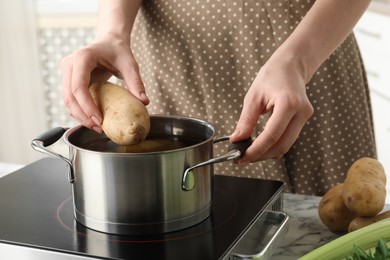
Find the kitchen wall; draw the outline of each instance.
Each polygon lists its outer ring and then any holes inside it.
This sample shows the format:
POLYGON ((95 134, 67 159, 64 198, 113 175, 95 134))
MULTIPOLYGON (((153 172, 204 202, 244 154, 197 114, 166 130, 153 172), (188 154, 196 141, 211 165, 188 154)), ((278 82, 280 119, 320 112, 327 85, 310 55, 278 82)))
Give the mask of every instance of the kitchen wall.
POLYGON ((10 162, 23 164, 33 160, 38 157, 32 152, 29 144, 34 136, 44 129, 45 114, 44 111, 44 100, 42 94, 37 47, 37 39, 35 31, 36 25, 35 20, 34 3, 30 0, 8 0, 0 2, 0 114, 0 161, 10 162))
POLYGON ((378 155, 378 159, 383 165, 387 174, 388 179, 387 186, 388 193, 387 198, 388 203, 390 203, 390 120, 388 120, 388 114, 390 110, 390 47, 390 0, 374 0, 370 6, 369 10, 364 15, 355 28, 354 32, 360 47, 367 72, 370 88, 376 138, 378 155))
POLYGON ((62 101, 61 86, 61 81, 62 75, 60 67, 60 63, 61 59, 79 48, 88 44, 93 40, 96 23, 96 16, 98 5, 98 0, 85 0, 81 1, 69 0, 36 0, 36 16, 38 40, 38 45, 40 60, 40 66, 46 103, 46 123, 47 127, 66 126, 74 125, 76 123, 65 113, 66 109, 62 101))
MULTIPOLYGON (((0 26, 1 30, 0 53, 0 109, 1 113, 0 142, 0 162, 19 164, 28 164, 44 156, 33 150, 30 145, 32 139, 47 129, 57 126, 71 126, 76 123, 67 116, 61 95, 61 79, 60 62, 61 58, 93 40, 96 21, 96 14, 98 6, 98 0, 6 0, 0 2, 0 26)), ((66 154, 68 149, 60 143, 52 148, 66 154)))

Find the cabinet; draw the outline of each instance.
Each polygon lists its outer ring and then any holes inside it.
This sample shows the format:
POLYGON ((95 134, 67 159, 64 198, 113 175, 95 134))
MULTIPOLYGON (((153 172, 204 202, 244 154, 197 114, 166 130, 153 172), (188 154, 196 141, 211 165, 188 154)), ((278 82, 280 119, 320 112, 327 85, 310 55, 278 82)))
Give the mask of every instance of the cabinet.
POLYGON ((385 168, 388 180, 387 185, 388 194, 386 202, 390 203, 390 122, 389 118, 390 104, 390 41, 390 31, 387 29, 390 28, 390 15, 383 14, 369 9, 363 16, 355 28, 354 32, 360 48, 367 73, 371 96, 375 131, 377 146, 378 158, 385 168))

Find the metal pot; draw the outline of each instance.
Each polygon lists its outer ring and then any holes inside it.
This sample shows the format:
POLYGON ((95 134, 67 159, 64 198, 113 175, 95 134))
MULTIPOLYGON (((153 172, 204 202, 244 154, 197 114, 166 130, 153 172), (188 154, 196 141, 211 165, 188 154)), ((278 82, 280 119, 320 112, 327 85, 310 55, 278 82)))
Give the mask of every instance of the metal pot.
POLYGON ((213 195, 213 163, 231 160, 239 157, 250 144, 249 140, 229 148, 229 152, 213 159, 213 143, 225 140, 229 137, 216 138, 216 127, 212 124, 198 119, 176 116, 163 116, 151 115, 151 129, 146 141, 152 141, 151 150, 145 150, 133 151, 134 147, 119 146, 112 142, 103 134, 99 134, 82 126, 78 126, 70 129, 58 127, 48 131, 32 141, 32 145, 35 150, 57 157, 65 161, 69 166, 69 180, 72 186, 75 219, 86 227, 103 232, 117 234, 129 234, 133 235, 159 233, 174 231, 195 225, 207 218, 210 214, 213 195), (69 147, 69 159, 46 148, 48 146, 58 141, 61 137, 69 147), (171 145, 154 149, 161 140, 168 140, 171 145))

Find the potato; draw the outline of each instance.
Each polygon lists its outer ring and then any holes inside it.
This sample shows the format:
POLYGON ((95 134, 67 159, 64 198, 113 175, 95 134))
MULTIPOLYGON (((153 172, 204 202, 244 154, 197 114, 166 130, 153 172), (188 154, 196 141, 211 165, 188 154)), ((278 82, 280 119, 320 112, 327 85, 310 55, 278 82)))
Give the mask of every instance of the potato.
POLYGON ((359 159, 352 164, 347 173, 347 177, 344 183, 343 194, 343 198, 346 205, 354 214, 363 217, 372 217, 377 215, 383 208, 385 204, 386 194, 386 176, 383 167, 380 162, 373 158, 364 157, 364 158, 359 159))
POLYGON ((319 205, 318 212, 320 218, 324 225, 325 225, 331 230, 337 232, 344 232, 348 230, 348 227, 351 220, 356 217, 347 207, 345 204, 342 196, 343 192, 343 188, 344 184, 342 183, 335 186, 328 191, 322 198, 319 205))
POLYGON ((167 151, 171 150, 185 147, 186 146, 182 143, 178 141, 165 138, 160 138, 162 139, 147 139, 137 144, 125 146, 126 145, 122 145, 111 148, 113 152, 124 153, 146 153, 162 151, 167 151))
POLYGON ((346 181, 348 181, 348 179, 355 179, 363 176, 361 175, 364 174, 366 175, 362 177, 367 177, 380 180, 384 183, 387 181, 385 172, 383 167, 381 163, 377 160, 373 158, 367 157, 362 157, 354 162, 350 167, 347 173, 347 176, 346 181))
POLYGON ((120 86, 107 82, 98 82, 92 84, 89 89, 94 101, 103 115, 103 121, 101 126, 105 134, 114 142, 121 145, 131 145, 139 143, 145 139, 149 132, 150 128, 150 118, 147 110, 143 103, 130 94, 130 92, 120 86))
POLYGON ((373 223, 377 222, 386 218, 390 218, 390 210, 383 212, 373 217, 357 217, 353 219, 350 223, 348 228, 348 232, 351 232, 369 225, 373 223))

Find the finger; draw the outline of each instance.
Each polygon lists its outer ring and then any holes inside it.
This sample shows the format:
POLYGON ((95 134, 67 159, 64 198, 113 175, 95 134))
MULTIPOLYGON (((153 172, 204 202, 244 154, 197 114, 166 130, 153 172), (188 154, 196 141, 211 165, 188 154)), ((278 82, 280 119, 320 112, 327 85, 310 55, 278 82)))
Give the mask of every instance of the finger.
POLYGON ((263 130, 258 137, 254 140, 252 144, 246 151, 243 157, 238 160, 238 164, 257 161, 262 158, 267 151, 277 143, 285 132, 287 127, 292 119, 294 115, 294 113, 288 110, 286 106, 282 104, 278 105, 275 105, 274 109, 263 130))
POLYGON ((113 73, 105 69, 101 68, 95 68, 92 72, 90 78, 90 84, 94 83, 95 82, 101 82, 109 80, 113 73))
POLYGON ((297 139, 302 129, 305 124, 306 120, 301 120, 294 117, 290 122, 285 131, 278 141, 260 157, 254 159, 254 161, 264 160, 269 159, 278 159, 288 152, 288 151, 293 145, 297 139))
POLYGON ((119 57, 117 62, 117 66, 121 74, 120 76, 125 80, 126 86, 130 93, 138 99, 145 105, 149 104, 150 101, 146 93, 144 85, 139 73, 138 65, 135 60, 131 52, 130 53, 130 59, 123 56, 119 57))
POLYGON ((72 68, 71 64, 65 58, 61 64, 62 70, 62 93, 64 101, 68 114, 79 122, 86 127, 94 129, 97 132, 101 133, 102 131, 100 127, 95 126, 95 123, 91 121, 81 108, 72 94, 71 89, 72 68))
MULTIPOLYGON (((251 147, 238 163, 246 162, 250 161, 250 162, 268 159, 274 159, 281 158, 290 149, 297 139, 300 133, 307 121, 312 115, 314 111, 313 107, 308 100, 303 104, 300 110, 295 113, 289 113, 293 116, 289 119, 286 118, 281 120, 286 120, 288 123, 283 132, 278 139, 279 134, 275 134, 275 138, 276 142, 264 152, 259 152, 260 148, 256 147, 257 145, 261 146, 261 141, 255 140, 253 147, 251 147)), ((278 116, 274 113, 269 120, 270 124, 268 122, 264 130, 257 139, 260 139, 262 137, 263 133, 269 130, 274 131, 279 131, 271 129, 273 123, 275 118, 278 119, 280 115, 278 116)), ((281 108, 280 113, 285 114, 281 108)), ((289 109, 289 111, 295 111, 290 109, 289 109)), ((282 131, 283 127, 279 130, 282 131)), ((274 124, 277 125, 278 123, 274 124)))
POLYGON ((265 153, 264 152, 263 158, 257 158, 260 159, 265 159, 265 158, 269 159, 274 158, 278 159, 280 158, 285 154, 286 154, 296 141, 306 121, 304 120, 297 120, 295 119, 290 122, 285 132, 278 142, 265 153))
POLYGON ((100 126, 102 121, 102 117, 101 113, 95 104, 89 91, 90 77, 93 70, 97 67, 97 63, 93 55, 92 51, 88 49, 84 49, 83 52, 79 52, 77 56, 74 56, 73 62, 73 66, 71 86, 71 92, 84 114, 89 118, 86 125, 93 125, 100 126))
POLYGON ((86 127, 92 129, 97 132, 100 133, 102 133, 103 132, 100 126, 97 126, 95 122, 94 122, 84 113, 82 109, 74 98, 73 104, 71 107, 71 109, 68 108, 68 114, 69 114, 81 124, 86 127))
POLYGON ((242 110, 234 132, 233 133, 230 137, 230 142, 234 142, 241 141, 250 137, 254 129, 257 124, 258 116, 262 114, 264 109, 261 105, 262 104, 256 105, 259 102, 248 101, 248 94, 244 102, 242 110))
POLYGON ((86 120, 87 116, 83 111, 78 108, 79 106, 77 102, 78 101, 74 99, 71 89, 72 73, 73 69, 72 62, 71 63, 72 58, 68 56, 63 59, 61 63, 62 73, 62 92, 63 98, 68 114, 79 122, 88 127, 88 123, 86 120))
POLYGON ((62 94, 65 105, 68 111, 69 115, 71 115, 72 97, 70 90, 71 88, 72 68, 71 61, 70 63, 71 57, 67 56, 68 57, 63 58, 61 62, 62 78, 62 94))
POLYGON ((304 126, 314 112, 313 108, 309 101, 305 104, 299 112, 300 113, 296 113, 286 128, 286 129, 281 137, 275 145, 270 148, 262 157, 256 160, 261 160, 275 158, 280 158, 287 153, 290 148, 291 148, 298 138, 304 126))

